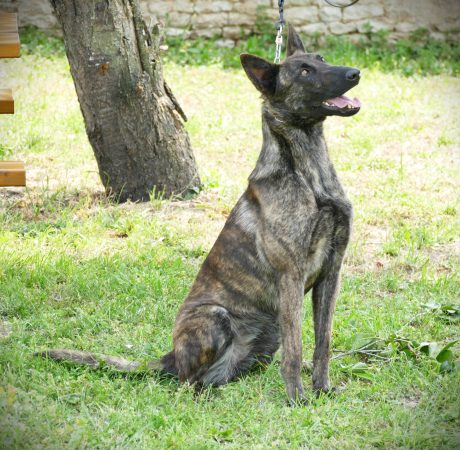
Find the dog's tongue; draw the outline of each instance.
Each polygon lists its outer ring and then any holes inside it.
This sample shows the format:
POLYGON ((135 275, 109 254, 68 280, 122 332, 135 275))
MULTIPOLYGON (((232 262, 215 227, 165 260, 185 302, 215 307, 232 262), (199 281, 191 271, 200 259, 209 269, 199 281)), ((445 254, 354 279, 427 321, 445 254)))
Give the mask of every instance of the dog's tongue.
POLYGON ((327 100, 328 103, 333 105, 339 108, 343 108, 347 106, 348 105, 350 105, 355 108, 361 107, 361 103, 358 98, 351 99, 343 95, 342 96, 330 99, 327 100))

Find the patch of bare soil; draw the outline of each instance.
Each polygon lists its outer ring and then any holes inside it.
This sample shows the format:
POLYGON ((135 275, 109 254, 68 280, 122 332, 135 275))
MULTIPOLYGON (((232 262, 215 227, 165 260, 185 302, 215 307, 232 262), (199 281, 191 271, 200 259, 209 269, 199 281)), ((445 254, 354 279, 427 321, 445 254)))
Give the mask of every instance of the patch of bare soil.
POLYGON ((428 256, 431 264, 436 268, 437 272, 450 272, 451 270, 449 260, 454 259, 458 262, 460 262, 460 239, 444 244, 436 244, 431 247, 428 251, 428 256))

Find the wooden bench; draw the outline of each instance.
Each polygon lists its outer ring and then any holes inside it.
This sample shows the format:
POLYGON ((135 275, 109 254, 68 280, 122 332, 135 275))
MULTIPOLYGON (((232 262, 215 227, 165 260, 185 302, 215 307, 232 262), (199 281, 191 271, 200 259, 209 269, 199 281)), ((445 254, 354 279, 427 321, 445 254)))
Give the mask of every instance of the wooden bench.
POLYGON ((26 186, 26 175, 24 163, 20 161, 0 161, 0 186, 26 186))
MULTIPOLYGON (((20 56, 20 44, 17 21, 17 14, 13 13, 0 12, 0 58, 15 58, 20 56)), ((26 186, 26 175, 24 163, 20 161, 0 161, 0 186, 26 186)), ((14 114, 14 101, 11 89, 0 88, 0 114, 14 114)))
MULTIPOLYGON (((0 58, 14 58, 20 56, 20 45, 17 20, 17 14, 14 13, 0 12, 0 58)), ((11 89, 0 89, 0 114, 14 114, 14 102, 11 89)))
POLYGON ((18 31, 17 14, 15 13, 0 12, 0 58, 15 58, 20 57, 20 43, 18 31))

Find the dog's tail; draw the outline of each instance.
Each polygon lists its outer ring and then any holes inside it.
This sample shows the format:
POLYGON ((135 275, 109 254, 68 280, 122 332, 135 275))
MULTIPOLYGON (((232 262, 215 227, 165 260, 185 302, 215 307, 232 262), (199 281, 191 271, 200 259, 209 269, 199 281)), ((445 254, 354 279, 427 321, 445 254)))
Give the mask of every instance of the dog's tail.
POLYGON ((79 365, 84 365, 96 369, 107 367, 120 372, 127 373, 150 373, 160 371, 164 371, 165 367, 161 360, 154 360, 146 363, 142 363, 137 361, 130 361, 120 357, 104 355, 100 355, 93 353, 75 350, 61 349, 51 349, 35 353, 34 356, 37 356, 79 365))

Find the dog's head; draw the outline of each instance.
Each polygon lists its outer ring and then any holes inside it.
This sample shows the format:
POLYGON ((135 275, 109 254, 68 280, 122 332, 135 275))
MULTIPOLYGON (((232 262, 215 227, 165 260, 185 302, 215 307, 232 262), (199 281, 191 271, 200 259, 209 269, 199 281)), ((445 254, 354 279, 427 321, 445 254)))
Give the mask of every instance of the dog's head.
POLYGON ((343 94, 360 82, 360 71, 354 68, 342 66, 335 66, 328 63, 318 53, 307 53, 299 36, 291 25, 289 29, 286 60, 279 64, 275 64, 254 55, 242 54, 241 61, 244 69, 249 78, 275 111, 285 120, 299 122, 313 122, 322 120, 327 116, 333 115, 344 116, 352 116, 360 110, 361 102, 357 99, 350 99, 343 94))

